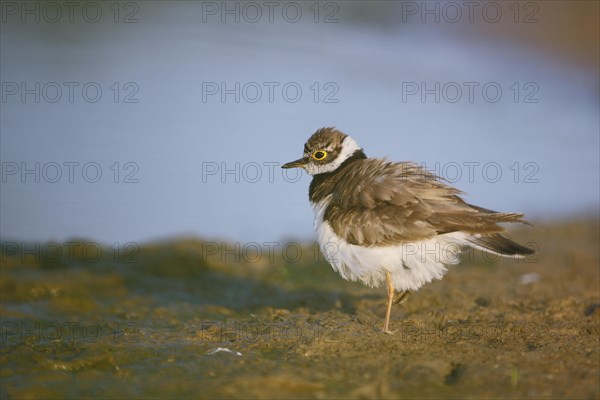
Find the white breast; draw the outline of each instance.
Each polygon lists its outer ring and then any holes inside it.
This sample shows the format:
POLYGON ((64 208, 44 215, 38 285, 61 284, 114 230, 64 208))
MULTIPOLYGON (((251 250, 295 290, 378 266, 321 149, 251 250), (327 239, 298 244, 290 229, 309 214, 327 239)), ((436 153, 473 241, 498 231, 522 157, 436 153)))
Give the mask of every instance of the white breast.
POLYGON ((392 276, 395 290, 417 290, 424 284, 434 279, 441 279, 447 270, 444 264, 456 264, 462 247, 465 243, 465 233, 455 233, 440 235, 428 240, 419 242, 407 242, 392 246, 378 247, 363 247, 351 244, 336 235, 329 223, 323 220, 324 213, 331 199, 331 195, 318 203, 312 203, 315 215, 315 228, 322 253, 335 270, 346 280, 360 281, 371 287, 377 287, 385 282, 385 272, 389 271, 392 276))

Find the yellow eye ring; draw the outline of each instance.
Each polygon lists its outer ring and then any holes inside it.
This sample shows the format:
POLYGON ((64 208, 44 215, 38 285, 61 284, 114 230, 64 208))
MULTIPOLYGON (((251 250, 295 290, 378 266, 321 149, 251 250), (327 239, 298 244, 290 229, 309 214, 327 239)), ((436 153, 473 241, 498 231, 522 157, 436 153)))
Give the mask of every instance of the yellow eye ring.
POLYGON ((323 150, 318 150, 313 153, 312 156, 313 159, 319 161, 324 160, 327 156, 327 152, 323 150))

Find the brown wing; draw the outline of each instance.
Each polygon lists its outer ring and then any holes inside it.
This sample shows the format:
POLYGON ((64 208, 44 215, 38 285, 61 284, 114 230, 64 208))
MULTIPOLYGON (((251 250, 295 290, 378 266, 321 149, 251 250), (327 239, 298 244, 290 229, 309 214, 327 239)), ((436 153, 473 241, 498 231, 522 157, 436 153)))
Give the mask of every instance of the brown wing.
POLYGON ((523 214, 500 213, 467 204, 459 197, 460 191, 442 182, 434 175, 414 163, 394 163, 377 159, 367 159, 353 164, 336 184, 331 201, 324 216, 338 236, 350 243, 366 246, 382 246, 431 238, 437 234, 461 231, 472 233, 494 233, 504 230, 497 222, 522 222, 523 214))

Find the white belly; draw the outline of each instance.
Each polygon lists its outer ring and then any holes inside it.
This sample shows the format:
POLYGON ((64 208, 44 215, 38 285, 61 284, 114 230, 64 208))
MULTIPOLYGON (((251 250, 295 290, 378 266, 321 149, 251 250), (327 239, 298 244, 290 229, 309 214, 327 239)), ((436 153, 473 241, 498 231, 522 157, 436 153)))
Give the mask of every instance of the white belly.
POLYGON ((428 240, 419 242, 408 242, 393 246, 375 247, 362 247, 348 243, 336 235, 329 223, 323 221, 323 214, 329 201, 327 197, 324 201, 313 205, 315 213, 315 228, 318 234, 318 239, 323 255, 336 271, 345 279, 353 281, 360 281, 371 287, 377 287, 386 281, 385 271, 391 272, 395 290, 417 290, 424 284, 435 279, 441 279, 447 270, 444 264, 456 264, 464 241, 465 234, 455 233, 440 235, 428 240))

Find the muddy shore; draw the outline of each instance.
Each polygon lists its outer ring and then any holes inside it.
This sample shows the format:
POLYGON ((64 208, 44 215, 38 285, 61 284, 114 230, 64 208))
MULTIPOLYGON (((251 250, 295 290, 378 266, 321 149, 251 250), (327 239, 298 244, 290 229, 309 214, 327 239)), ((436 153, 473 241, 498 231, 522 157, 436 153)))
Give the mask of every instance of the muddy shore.
POLYGON ((385 293, 343 280, 307 246, 302 255, 293 258, 250 255, 236 259, 206 258, 206 242, 194 238, 140 245, 132 254, 111 254, 109 249, 93 262, 84 252, 85 240, 73 248, 72 258, 18 253, 4 242, 0 286, 2 301, 1 399, 92 398, 415 398, 572 398, 595 399, 600 397, 600 321, 599 222, 550 223, 513 232, 515 237, 539 246, 539 253, 525 262, 508 259, 490 260, 476 254, 451 269, 442 281, 432 282, 393 309, 392 336, 379 331, 384 313, 385 293))

